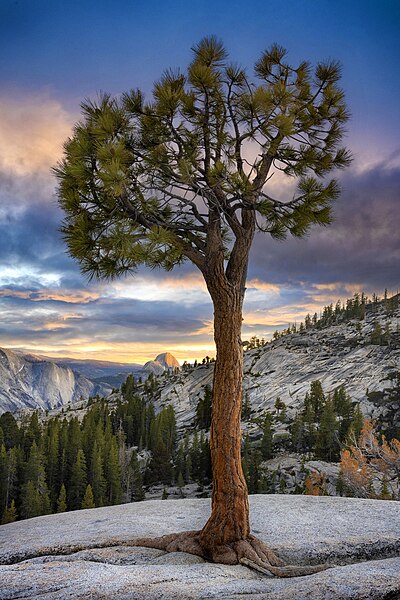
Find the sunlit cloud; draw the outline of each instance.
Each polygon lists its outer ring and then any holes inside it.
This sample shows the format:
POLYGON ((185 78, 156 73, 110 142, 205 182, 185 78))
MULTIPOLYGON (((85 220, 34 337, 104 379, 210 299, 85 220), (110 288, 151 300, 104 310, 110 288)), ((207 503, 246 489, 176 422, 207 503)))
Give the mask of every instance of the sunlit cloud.
POLYGON ((50 167, 54 165, 61 156, 63 143, 70 134, 75 118, 66 111, 60 103, 46 93, 28 94, 24 92, 11 94, 0 94, 0 170, 22 177, 42 173, 49 174, 50 167))
POLYGON ((60 302, 68 304, 85 304, 96 301, 100 298, 100 294, 96 292, 91 292, 84 290, 76 290, 72 291, 66 290, 54 290, 49 288, 37 290, 24 290, 8 288, 2 288, 0 291, 0 298, 17 298, 30 300, 34 302, 52 301, 56 302, 60 302))
MULTIPOLYGON (((74 118, 55 100, 46 94, 26 97, 0 94, 0 346, 28 349, 37 354, 143 363, 163 351, 171 351, 181 362, 215 355, 211 301, 202 275, 188 264, 169 273, 140 270, 136 275, 111 282, 86 282, 80 274, 78 266, 67 255, 59 231, 62 215, 55 201, 55 180, 50 169, 61 156, 63 142, 69 134, 74 118)), ((396 291, 400 255, 399 238, 396 234, 400 226, 398 192, 400 180, 399 153, 394 153, 379 163, 358 160, 357 165, 342 181, 344 191, 335 209, 336 222, 328 229, 314 228, 308 239, 276 242, 265 236, 258 236, 253 247, 246 287, 243 340, 255 335, 269 339, 275 330, 303 321, 307 314, 320 313, 325 305, 350 297, 356 292, 383 292, 383 286, 396 291)), ((279 199, 291 199, 294 181, 277 171, 268 182, 268 191, 279 199)))
POLYGON ((146 277, 133 277, 128 280, 123 280, 116 282, 112 282, 107 288, 106 295, 110 297, 132 299, 136 299, 144 301, 148 300, 151 301, 156 299, 160 301, 166 300, 177 301, 184 304, 191 305, 200 302, 206 302, 209 298, 204 279, 196 273, 188 273, 181 277, 167 276, 158 279, 150 276, 146 277))

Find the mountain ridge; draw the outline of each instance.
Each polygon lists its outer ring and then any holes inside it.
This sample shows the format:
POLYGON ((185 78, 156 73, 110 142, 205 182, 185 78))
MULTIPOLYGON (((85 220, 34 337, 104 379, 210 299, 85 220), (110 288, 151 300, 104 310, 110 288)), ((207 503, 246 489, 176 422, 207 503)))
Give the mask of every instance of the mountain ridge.
MULTIPOLYGON (((81 399, 87 400, 91 396, 97 395, 108 396, 114 387, 119 387, 129 374, 133 373, 136 377, 146 378, 153 369, 139 364, 114 363, 110 361, 97 361, 63 358, 54 359, 47 357, 0 347, 0 413, 8 411, 13 412, 26 409, 52 410, 77 402, 81 399)), ((172 354, 166 352, 157 356, 153 362, 159 373, 180 366, 172 354)))

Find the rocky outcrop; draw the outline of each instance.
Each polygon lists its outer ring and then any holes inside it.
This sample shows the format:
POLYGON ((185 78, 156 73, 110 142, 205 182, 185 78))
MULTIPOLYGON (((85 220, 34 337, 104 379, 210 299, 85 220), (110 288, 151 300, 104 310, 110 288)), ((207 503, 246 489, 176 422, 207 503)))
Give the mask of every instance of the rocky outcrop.
MULTIPOLYGON (((251 404, 253 418, 261 415, 267 410, 273 411, 275 402, 278 396, 286 403, 288 420, 292 420, 296 413, 303 405, 305 395, 312 381, 320 380, 326 393, 332 392, 343 384, 354 402, 360 402, 362 410, 366 416, 375 419, 385 415, 392 425, 400 427, 399 399, 392 393, 400 377, 400 308, 389 316, 378 310, 368 311, 363 321, 350 321, 322 329, 312 329, 305 332, 288 335, 264 346, 245 352, 244 359, 244 392, 248 394, 251 404), (371 344, 372 333, 376 323, 391 332, 388 345, 371 344)), ((213 364, 207 364, 181 373, 162 387, 160 405, 172 403, 176 412, 178 427, 182 430, 191 425, 199 398, 204 394, 204 386, 212 384, 213 364)), ((250 434, 257 426, 245 424, 245 428, 250 434)))
POLYGON ((144 366, 144 370, 152 373, 156 375, 160 375, 166 371, 172 372, 176 369, 180 369, 179 363, 171 353, 167 352, 158 355, 153 361, 148 361, 144 366))
POLYGON ((150 599, 179 600, 197 598, 253 598, 273 600, 303 600, 364 600, 398 598, 400 594, 400 517, 397 504, 393 502, 339 498, 296 496, 259 496, 250 497, 252 531, 289 562, 300 564, 327 562, 331 568, 315 575, 284 580, 261 575, 243 566, 230 566, 207 563, 200 558, 182 553, 167 554, 160 550, 130 547, 129 540, 145 536, 157 536, 175 531, 197 529, 203 525, 210 511, 210 500, 151 501, 40 517, 0 527, 0 599, 19 598, 45 598, 60 600, 69 597, 77 598, 150 599))

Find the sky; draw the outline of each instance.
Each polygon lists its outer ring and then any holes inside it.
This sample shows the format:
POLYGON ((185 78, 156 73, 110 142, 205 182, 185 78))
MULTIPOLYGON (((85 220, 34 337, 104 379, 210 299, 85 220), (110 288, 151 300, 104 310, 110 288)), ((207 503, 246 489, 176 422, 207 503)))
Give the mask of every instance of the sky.
POLYGON ((69 257, 59 231, 62 215, 56 201, 56 182, 51 170, 62 156, 62 146, 80 115, 80 102, 103 91, 116 95, 138 86, 149 94, 153 83, 168 66, 184 69, 191 59, 190 48, 206 35, 214 34, 223 40, 232 58, 250 71, 261 52, 275 42, 287 48, 290 62, 336 59, 342 63, 342 85, 352 117, 345 142, 355 158, 350 168, 340 173, 342 192, 334 207, 334 223, 328 228, 313 228, 308 237, 277 242, 264 235, 257 236, 251 255, 244 313, 243 340, 255 335, 267 338, 276 330, 303 319, 307 313, 319 312, 325 304, 349 297, 356 291, 382 294, 385 288, 395 293, 400 287, 400 120, 398 99, 400 95, 400 3, 396 0, 254 0, 251 4, 235 0, 160 1, 144 2, 137 0, 0 0, 0 347, 27 349, 38 354, 142 363, 161 352, 170 351, 181 361, 213 355, 212 306, 199 272, 188 263, 168 273, 141 269, 137 274, 111 283, 88 281, 80 273, 78 265, 69 257))

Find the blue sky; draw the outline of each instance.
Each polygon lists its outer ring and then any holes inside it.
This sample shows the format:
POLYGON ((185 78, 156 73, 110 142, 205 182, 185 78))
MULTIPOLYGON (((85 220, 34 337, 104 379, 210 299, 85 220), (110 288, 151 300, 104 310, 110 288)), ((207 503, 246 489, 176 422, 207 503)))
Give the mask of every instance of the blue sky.
POLYGON ((398 102, 400 91, 400 2, 387 0, 255 1, 250 6, 237 1, 160 2, 4 0, 0 3, 0 346, 25 348, 48 354, 92 357, 141 362, 167 349, 183 361, 212 353, 212 308, 200 277, 188 265, 169 274, 141 271, 137 277, 111 284, 85 282, 77 266, 66 254, 58 230, 62 216, 56 204, 51 168, 60 157, 62 145, 79 115, 79 102, 102 90, 117 94, 136 86, 150 93, 152 85, 166 67, 185 67, 190 59, 190 47, 206 35, 214 34, 223 39, 232 59, 251 69, 260 52, 275 41, 288 49, 290 61, 339 59, 343 67, 342 85, 352 114, 346 142, 354 155, 352 167, 340 176, 343 190, 335 210, 336 221, 329 229, 315 229, 307 239, 278 243, 259 236, 252 251, 244 326, 244 338, 256 333, 263 337, 329 302, 349 296, 356 290, 382 293, 385 287, 395 292, 400 285, 400 199, 400 128, 398 102))

